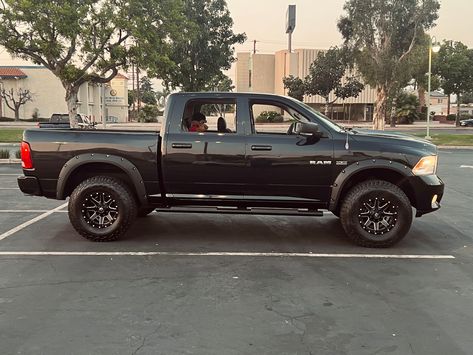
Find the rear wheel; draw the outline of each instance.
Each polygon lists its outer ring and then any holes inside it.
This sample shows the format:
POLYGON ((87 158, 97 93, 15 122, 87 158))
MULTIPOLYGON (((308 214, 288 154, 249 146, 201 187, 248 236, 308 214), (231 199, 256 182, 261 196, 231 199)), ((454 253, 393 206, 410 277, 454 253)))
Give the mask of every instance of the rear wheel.
POLYGON ((100 242, 113 241, 119 239, 128 229, 136 218, 137 212, 137 204, 129 188, 119 180, 110 177, 102 176, 98 176, 87 179, 77 186, 70 196, 68 209, 70 222, 79 234, 88 239, 93 241, 100 242))
POLYGON ((409 231, 412 221, 412 208, 409 200, 405 193, 398 187, 386 181, 380 180, 370 180, 361 183, 352 188, 348 193, 342 203, 342 207, 340 213, 342 225, 348 237, 357 244, 366 247, 389 247, 400 241, 409 231))

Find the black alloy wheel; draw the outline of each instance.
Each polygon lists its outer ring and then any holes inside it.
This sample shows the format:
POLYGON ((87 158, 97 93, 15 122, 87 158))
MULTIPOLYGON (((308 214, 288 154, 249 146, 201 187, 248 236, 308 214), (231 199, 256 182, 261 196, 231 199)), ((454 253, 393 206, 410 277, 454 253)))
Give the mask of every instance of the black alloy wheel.
POLYGON ((121 181, 117 179, 105 176, 96 176, 88 179, 79 184, 74 190, 70 196, 68 210, 71 223, 78 233, 90 240, 98 242, 114 241, 122 237, 135 220, 137 213, 137 203, 130 189, 121 181))
POLYGON ((412 207, 409 199, 403 191, 397 186, 387 181, 381 180, 369 180, 360 183, 352 188, 346 195, 342 203, 340 214, 340 219, 344 230, 348 237, 355 243, 361 246, 368 247, 388 247, 395 244, 405 237, 410 228, 413 218, 412 207))
POLYGON ((358 218, 360 224, 364 230, 373 235, 382 235, 390 231, 396 225, 398 212, 397 213, 398 206, 383 197, 378 199, 377 197, 373 199, 367 199, 366 201, 362 201, 362 206, 359 210, 358 218))
POLYGON ((86 195, 82 205, 82 216, 87 223, 93 227, 100 229, 110 227, 118 219, 119 213, 119 208, 117 202, 110 194, 103 192, 92 192, 88 195, 86 195))

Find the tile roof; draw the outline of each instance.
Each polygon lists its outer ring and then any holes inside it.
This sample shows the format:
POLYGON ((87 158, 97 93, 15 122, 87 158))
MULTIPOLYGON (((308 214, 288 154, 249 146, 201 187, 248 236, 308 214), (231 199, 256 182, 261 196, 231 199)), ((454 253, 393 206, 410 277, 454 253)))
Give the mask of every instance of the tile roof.
POLYGON ((3 79, 25 78, 28 76, 23 72, 23 71, 18 68, 12 67, 0 67, 0 78, 3 79))
POLYGON ((117 79, 124 79, 128 80, 128 77, 120 73, 119 73, 114 77, 117 79))

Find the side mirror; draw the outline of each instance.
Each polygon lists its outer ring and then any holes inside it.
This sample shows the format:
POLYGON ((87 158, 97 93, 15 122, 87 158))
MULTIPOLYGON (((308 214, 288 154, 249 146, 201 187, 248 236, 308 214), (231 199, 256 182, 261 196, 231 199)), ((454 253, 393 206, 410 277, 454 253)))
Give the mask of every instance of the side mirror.
POLYGON ((323 133, 319 131, 319 125, 315 123, 311 122, 298 122, 296 123, 295 132, 297 134, 307 136, 311 136, 321 138, 323 135, 323 133))

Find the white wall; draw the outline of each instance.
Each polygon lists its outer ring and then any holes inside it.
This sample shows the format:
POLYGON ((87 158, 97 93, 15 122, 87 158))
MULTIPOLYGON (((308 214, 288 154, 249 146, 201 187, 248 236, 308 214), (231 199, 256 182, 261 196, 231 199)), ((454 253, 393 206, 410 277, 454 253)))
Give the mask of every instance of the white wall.
MULTIPOLYGON (((39 117, 48 118, 54 113, 68 113, 67 105, 65 101, 65 90, 60 82, 48 69, 38 66, 18 66, 28 77, 24 79, 13 79, 1 80, 6 90, 13 88, 16 90, 19 88, 28 89, 33 93, 33 101, 27 103, 20 108, 20 118, 25 119, 31 119, 35 109, 38 109, 39 117)), ((102 111, 102 100, 99 86, 86 83, 80 87, 78 98, 78 112, 95 118, 95 121, 101 121, 102 111)), ((115 88, 124 99, 117 103, 109 103, 107 106, 109 115, 118 117, 119 122, 126 122, 128 118, 128 87, 127 80, 122 78, 115 78, 110 84, 111 88, 115 88)), ((8 108, 2 99, 3 115, 7 117, 14 117, 14 112, 8 108)), ((110 87, 107 92, 106 97, 110 92, 110 87)))

